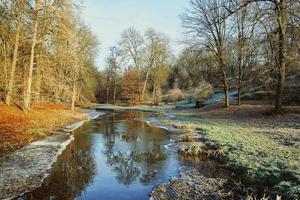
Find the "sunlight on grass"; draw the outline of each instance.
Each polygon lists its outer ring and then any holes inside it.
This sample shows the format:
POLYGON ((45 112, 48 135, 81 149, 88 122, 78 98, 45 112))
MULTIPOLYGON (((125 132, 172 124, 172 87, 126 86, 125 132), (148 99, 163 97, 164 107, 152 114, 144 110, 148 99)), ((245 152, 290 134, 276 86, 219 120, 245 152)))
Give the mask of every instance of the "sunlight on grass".
MULTIPOLYGON (((265 188, 266 192, 273 192, 276 194, 280 193, 291 198, 296 198, 300 193, 299 182, 300 184, 300 158, 299 149, 293 146, 284 145, 266 134, 264 129, 259 127, 250 126, 244 123, 240 123, 227 120, 186 117, 180 116, 178 121, 167 120, 166 123, 173 124, 177 127, 186 127, 189 129, 202 130, 207 140, 207 144, 215 148, 224 148, 228 153, 221 158, 227 165, 230 168, 235 172, 242 175, 243 179, 251 184, 259 184, 259 183, 270 186, 270 188, 265 188)), ((274 127, 272 131, 280 132, 284 131, 283 127, 279 130, 274 127)))

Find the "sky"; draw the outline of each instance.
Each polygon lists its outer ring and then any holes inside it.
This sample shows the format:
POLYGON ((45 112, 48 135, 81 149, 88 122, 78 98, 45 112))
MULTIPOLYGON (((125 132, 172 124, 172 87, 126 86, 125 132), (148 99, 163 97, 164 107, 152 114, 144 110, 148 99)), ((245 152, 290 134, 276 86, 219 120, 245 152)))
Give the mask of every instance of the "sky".
POLYGON ((148 28, 151 27, 158 31, 167 35, 171 40, 172 47, 175 55, 179 53, 183 46, 179 42, 183 37, 180 18, 179 17, 184 11, 187 8, 189 0, 83 0, 82 17, 84 21, 91 29, 93 33, 97 35, 99 42, 101 43, 96 61, 98 68, 103 69, 105 66, 105 59, 109 54, 109 47, 116 46, 124 29, 131 27, 135 28, 142 33, 148 28))

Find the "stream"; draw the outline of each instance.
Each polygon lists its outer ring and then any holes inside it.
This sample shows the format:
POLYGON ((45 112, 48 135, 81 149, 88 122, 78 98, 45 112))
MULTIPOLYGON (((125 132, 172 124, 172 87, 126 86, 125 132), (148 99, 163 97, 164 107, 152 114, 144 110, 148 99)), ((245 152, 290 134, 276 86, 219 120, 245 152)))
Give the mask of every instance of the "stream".
POLYGON ((18 198, 18 200, 69 199, 99 199, 122 200, 149 199, 149 194, 153 189, 155 185, 168 182, 170 178, 178 176, 180 166, 193 166, 196 162, 184 159, 179 156, 176 150, 166 147, 170 146, 172 135, 167 130, 153 126, 146 122, 157 114, 132 111, 122 111, 124 112, 111 111, 105 115, 86 123, 74 132, 74 140, 59 157, 52 169, 50 174, 44 181, 40 187, 18 198))

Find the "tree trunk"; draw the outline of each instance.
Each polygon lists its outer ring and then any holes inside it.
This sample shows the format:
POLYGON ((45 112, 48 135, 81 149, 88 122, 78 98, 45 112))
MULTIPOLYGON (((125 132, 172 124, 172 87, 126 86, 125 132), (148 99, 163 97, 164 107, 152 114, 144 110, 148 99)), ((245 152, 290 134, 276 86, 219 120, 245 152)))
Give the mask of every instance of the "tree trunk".
POLYGON ((106 90, 106 102, 108 105, 109 101, 109 87, 107 85, 106 90))
POLYGON ((144 82, 142 93, 142 99, 140 100, 144 101, 144 98, 146 90, 148 80, 150 72, 150 67, 147 71, 146 78, 144 82))
POLYGON ((242 89, 239 83, 238 90, 238 95, 237 100, 237 104, 240 105, 242 104, 241 99, 241 95, 242 89))
POLYGON ((237 103, 239 106, 242 105, 241 95, 242 89, 242 81, 243 77, 242 79, 243 69, 244 68, 243 65, 244 65, 243 60, 243 47, 240 46, 239 52, 238 65, 239 70, 238 91, 237 103))
POLYGON ((7 90, 8 80, 8 54, 7 50, 8 51, 5 42, 4 45, 3 50, 5 55, 4 56, 4 70, 5 80, 4 82, 5 86, 4 84, 5 91, 7 90))
POLYGON ((113 95, 114 105, 116 104, 116 81, 115 79, 114 86, 114 91, 113 95))
POLYGON ((155 76, 155 78, 153 86, 152 97, 153 101, 155 101, 156 89, 156 77, 158 76, 155 76))
POLYGON ((21 29, 23 25, 22 19, 23 17, 21 12, 20 16, 18 16, 16 32, 15 40, 15 44, 14 48, 12 65, 10 73, 9 81, 8 84, 6 97, 5 102, 8 106, 9 105, 11 104, 11 100, 14 87, 15 75, 16 68, 18 57, 18 51, 20 39, 20 35, 21 29))
POLYGON ((35 48, 37 35, 38 29, 38 14, 39 4, 39 0, 36 0, 36 8, 35 6, 36 13, 36 17, 34 25, 33 36, 32 40, 31 53, 30 60, 29 73, 27 83, 27 87, 24 102, 24 110, 27 111, 29 110, 31 101, 31 89, 33 76, 34 58, 35 48))
POLYGON ((225 65, 222 57, 224 55, 220 54, 219 59, 219 63, 222 76, 223 80, 223 84, 224 96, 224 105, 225 107, 229 107, 230 105, 229 100, 230 102, 229 97, 229 87, 227 81, 227 77, 225 69, 225 65))
POLYGON ((72 95, 71 110, 74 111, 75 109, 76 94, 76 81, 74 81, 73 84, 72 95))
POLYGON ((242 56, 240 55, 239 61, 239 65, 238 69, 239 67, 239 71, 238 74, 239 72, 238 79, 238 91, 237 104, 240 105, 242 104, 241 99, 242 83, 242 73, 243 67, 242 56))
POLYGON ((280 110, 282 109, 282 99, 285 80, 286 70, 286 40, 286 26, 287 22, 286 17, 286 2, 285 0, 281 0, 277 9, 278 9, 278 15, 277 19, 279 26, 279 33, 278 31, 279 36, 279 40, 278 63, 278 73, 277 92, 275 102, 275 110, 279 111, 280 110))
POLYGON ((226 83, 224 83, 224 105, 225 107, 229 107, 230 103, 229 105, 229 95, 228 84, 226 83))
POLYGON ((41 101, 41 84, 42 80, 41 78, 42 74, 41 76, 41 70, 39 65, 39 69, 37 71, 37 93, 36 100, 37 102, 41 101))
POLYGON ((138 94, 139 98, 138 100, 140 103, 141 99, 141 83, 140 72, 140 68, 136 61, 135 61, 138 74, 138 94))

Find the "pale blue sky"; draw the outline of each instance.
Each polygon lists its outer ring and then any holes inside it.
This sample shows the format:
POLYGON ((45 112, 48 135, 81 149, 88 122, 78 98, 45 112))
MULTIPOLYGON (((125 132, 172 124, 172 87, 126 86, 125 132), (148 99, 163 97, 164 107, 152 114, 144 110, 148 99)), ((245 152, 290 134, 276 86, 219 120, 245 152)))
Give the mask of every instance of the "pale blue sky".
POLYGON ((129 27, 134 27, 141 32, 145 31, 147 28, 151 27, 161 32, 166 34, 171 38, 172 44, 175 54, 179 52, 182 47, 178 42, 182 37, 182 30, 179 15, 183 13, 188 4, 189 0, 83 0, 83 7, 82 16, 86 24, 89 25, 92 30, 98 37, 98 38, 101 43, 99 54, 97 60, 97 66, 103 69, 105 63, 104 62, 105 57, 109 54, 108 48, 117 44, 118 41, 123 30, 129 27))

